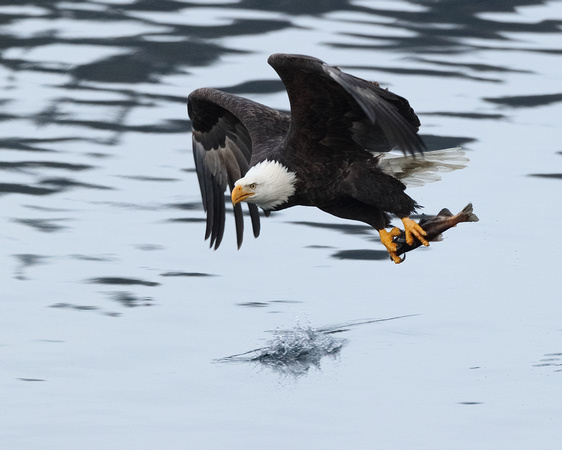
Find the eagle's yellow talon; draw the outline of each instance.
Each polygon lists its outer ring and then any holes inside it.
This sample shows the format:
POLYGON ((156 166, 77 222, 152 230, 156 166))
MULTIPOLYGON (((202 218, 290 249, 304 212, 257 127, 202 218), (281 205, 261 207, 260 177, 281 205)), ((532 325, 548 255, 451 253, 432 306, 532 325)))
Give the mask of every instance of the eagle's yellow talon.
POLYGON ((412 245, 414 242, 414 237, 418 239, 424 246, 429 246, 429 242, 423 237, 427 234, 420 225, 413 220, 407 217, 401 219, 404 225, 404 227, 406 242, 408 245, 412 245))
POLYGON ((401 258, 393 252, 391 253, 390 254, 391 258, 394 262, 395 264, 399 264, 403 262, 403 260, 405 259, 401 258))
POLYGON ((380 237, 381 242, 386 248, 392 260, 397 264, 401 263, 404 260, 396 254, 397 244, 393 242, 393 238, 401 233, 399 229, 395 227, 389 233, 386 229, 382 229, 378 230, 380 237))

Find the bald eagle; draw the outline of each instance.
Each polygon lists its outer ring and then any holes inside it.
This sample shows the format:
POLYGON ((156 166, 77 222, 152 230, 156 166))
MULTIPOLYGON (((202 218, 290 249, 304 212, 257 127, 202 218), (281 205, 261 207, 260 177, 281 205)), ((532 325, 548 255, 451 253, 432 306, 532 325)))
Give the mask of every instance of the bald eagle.
POLYGON ((399 217, 403 223, 407 243, 412 244, 416 238, 424 245, 428 245, 423 228, 409 216, 420 206, 405 193, 405 184, 400 180, 408 171, 403 167, 417 160, 429 167, 437 165, 419 157, 427 149, 417 132, 420 122, 407 100, 371 82, 350 75, 313 57, 301 55, 273 54, 267 61, 279 75, 287 90, 291 109, 290 116, 256 102, 214 89, 203 88, 193 91, 188 97, 188 113, 192 123, 193 151, 206 219, 205 239, 210 238, 211 247, 218 248, 222 240, 225 223, 225 190, 230 186, 239 249, 243 238, 243 215, 240 202, 247 202, 255 238, 260 234, 259 207, 267 213, 298 205, 314 206, 337 217, 365 222, 378 231, 381 240, 395 263, 401 262, 393 237, 399 233, 398 229, 386 230, 390 225, 389 213, 399 217), (400 164, 386 155, 393 149, 400 149, 405 156, 400 164))

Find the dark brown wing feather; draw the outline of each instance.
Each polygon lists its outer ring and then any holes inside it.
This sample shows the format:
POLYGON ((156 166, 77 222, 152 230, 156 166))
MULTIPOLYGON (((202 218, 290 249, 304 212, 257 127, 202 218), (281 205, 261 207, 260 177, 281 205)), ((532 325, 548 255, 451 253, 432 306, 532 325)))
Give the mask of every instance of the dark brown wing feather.
POLYGON ((420 123, 407 100, 387 90, 380 88, 377 83, 367 81, 342 72, 339 68, 327 65, 319 59, 302 55, 273 54, 267 61, 275 69, 286 86, 291 106, 291 147, 300 150, 309 148, 302 143, 312 140, 328 147, 358 151, 386 152, 398 147, 406 153, 414 154, 425 150, 425 145, 417 133, 420 123))
MULTIPOLYGON (((216 249, 220 246, 224 234, 225 218, 225 192, 228 185, 232 189, 235 181, 244 176, 249 167, 253 149, 259 145, 263 154, 267 154, 268 149, 273 149, 275 141, 279 141, 278 134, 284 135, 290 126, 288 117, 272 109, 253 101, 212 89, 204 89, 193 90, 188 99, 188 113, 192 122, 194 159, 204 207, 207 216, 205 238, 210 238, 210 245, 216 249)), ((243 215, 241 205, 237 204, 234 209, 238 248, 243 243, 243 215)), ((258 237, 260 230, 259 212, 256 205, 248 204, 254 236, 258 237)))

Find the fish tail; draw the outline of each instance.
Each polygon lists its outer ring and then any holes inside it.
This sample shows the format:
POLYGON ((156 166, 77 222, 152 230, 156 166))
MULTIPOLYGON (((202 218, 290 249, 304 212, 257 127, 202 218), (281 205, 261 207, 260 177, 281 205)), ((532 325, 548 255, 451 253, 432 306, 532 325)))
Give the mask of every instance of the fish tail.
POLYGON ((473 207, 472 203, 469 203, 458 215, 460 220, 458 221, 461 222, 478 222, 479 218, 473 213, 473 207))

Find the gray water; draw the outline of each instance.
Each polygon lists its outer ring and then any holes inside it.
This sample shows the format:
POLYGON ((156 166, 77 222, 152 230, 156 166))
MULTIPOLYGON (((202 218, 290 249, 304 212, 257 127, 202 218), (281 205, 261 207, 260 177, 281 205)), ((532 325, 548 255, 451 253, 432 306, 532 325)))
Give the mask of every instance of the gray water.
POLYGON ((331 448, 438 449, 557 448, 562 438, 562 297, 560 290, 562 145, 560 139, 562 88, 562 3, 535 1, 458 2, 454 1, 270 1, 28 1, 0 3, 0 287, 0 447, 8 449, 132 448, 223 449, 331 448), (289 107, 283 88, 265 59, 274 52, 308 53, 361 77, 374 80, 409 99, 422 121, 421 133, 430 149, 462 145, 471 161, 466 169, 443 175, 442 181, 408 191, 431 215, 445 206, 457 213, 471 200, 481 221, 448 230, 443 241, 415 251, 398 267, 388 260, 374 230, 307 208, 292 208, 263 220, 260 239, 248 236, 238 252, 230 216, 222 247, 214 252, 203 239, 204 221, 192 156, 185 97, 195 87, 215 86, 285 110, 289 107))

